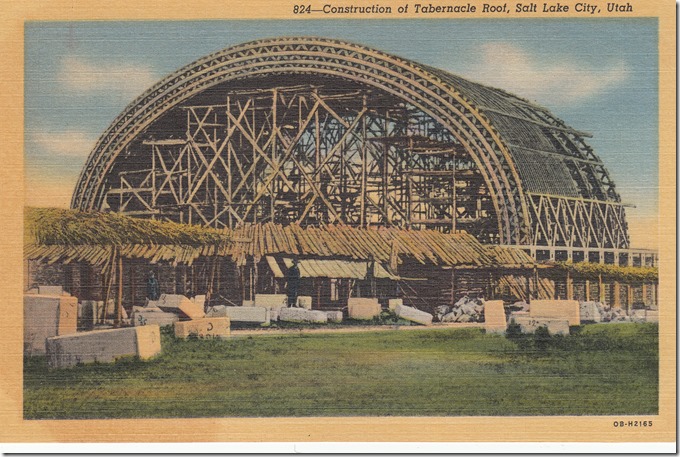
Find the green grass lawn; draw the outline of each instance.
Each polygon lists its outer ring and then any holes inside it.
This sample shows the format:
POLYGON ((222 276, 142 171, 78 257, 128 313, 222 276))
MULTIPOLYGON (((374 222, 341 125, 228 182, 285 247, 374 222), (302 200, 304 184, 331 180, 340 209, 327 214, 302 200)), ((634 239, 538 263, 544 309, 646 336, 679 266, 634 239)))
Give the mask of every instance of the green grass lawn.
POLYGON ((24 413, 26 419, 54 419, 167 417, 413 415, 597 415, 656 414, 658 409, 658 327, 653 324, 607 324, 574 328, 572 336, 544 338, 529 336, 510 338, 486 334, 480 329, 377 332, 366 333, 253 337, 218 340, 177 340, 164 331, 162 355, 148 362, 129 359, 112 364, 98 364, 49 371, 44 358, 27 359, 24 370, 24 413))

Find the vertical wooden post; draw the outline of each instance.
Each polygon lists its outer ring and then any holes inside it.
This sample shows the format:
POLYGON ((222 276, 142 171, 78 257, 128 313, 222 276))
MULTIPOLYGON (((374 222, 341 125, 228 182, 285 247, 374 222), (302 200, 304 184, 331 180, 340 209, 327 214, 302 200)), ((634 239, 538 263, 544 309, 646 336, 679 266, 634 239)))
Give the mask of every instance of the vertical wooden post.
POLYGON ((647 283, 643 282, 641 288, 642 286, 642 300, 643 302, 646 306, 649 305, 647 297, 648 291, 647 283))
POLYGON ((533 268, 534 288, 534 297, 538 299, 540 298, 540 294, 541 290, 539 278, 538 273, 538 269, 536 265, 534 265, 533 268))
POLYGON ((617 308, 621 308, 620 295, 620 285, 619 281, 614 281, 614 288, 613 286, 614 291, 614 295, 613 306, 617 308))
POLYGON ((590 291, 591 293, 590 286, 590 280, 586 279, 585 282, 585 301, 590 301, 590 291))
POLYGON ((629 314, 632 309, 633 300, 634 296, 634 291, 633 286, 630 282, 627 286, 627 292, 626 301, 627 301, 626 305, 626 309, 629 314))
POLYGON ((529 304, 531 303, 531 295, 532 291, 531 286, 531 274, 525 274, 526 284, 526 303, 529 304))
POLYGON ((451 295, 450 304, 452 307, 455 303, 455 295, 456 291, 455 284, 455 270, 452 265, 451 274, 451 295))
POLYGON ((598 275, 598 282, 599 302, 601 303, 605 303, 605 293, 604 286, 601 273, 599 274, 598 275))
POLYGON ((573 300, 573 279, 569 270, 567 268, 566 283, 566 299, 569 300, 573 300))
POLYGON ((118 256, 118 287, 117 302, 116 313, 115 326, 117 327, 121 325, 122 321, 122 312, 123 304, 122 306, 123 296, 123 260, 122 256, 119 251, 118 256))

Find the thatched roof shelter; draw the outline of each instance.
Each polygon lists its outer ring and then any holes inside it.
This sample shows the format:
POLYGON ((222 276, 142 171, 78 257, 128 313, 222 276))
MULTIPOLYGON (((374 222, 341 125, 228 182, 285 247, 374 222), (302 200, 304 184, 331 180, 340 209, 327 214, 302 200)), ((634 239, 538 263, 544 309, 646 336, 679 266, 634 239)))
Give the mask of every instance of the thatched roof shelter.
POLYGON ((521 250, 484 246, 468 233, 447 234, 430 230, 405 230, 397 228, 359 228, 342 225, 321 227, 284 226, 277 224, 247 224, 235 230, 219 230, 192 225, 133 218, 112 213, 86 212, 70 210, 27 208, 26 213, 25 242, 25 257, 49 262, 81 260, 94 265, 106 265, 114 249, 124 258, 144 258, 152 262, 167 261, 176 264, 190 264, 200 256, 224 256, 242 265, 247 259, 261 260, 264 256, 277 254, 327 258, 366 259, 370 255, 381 262, 402 263, 402 257, 411 258, 421 263, 457 267, 524 267, 533 265, 533 260, 521 250))

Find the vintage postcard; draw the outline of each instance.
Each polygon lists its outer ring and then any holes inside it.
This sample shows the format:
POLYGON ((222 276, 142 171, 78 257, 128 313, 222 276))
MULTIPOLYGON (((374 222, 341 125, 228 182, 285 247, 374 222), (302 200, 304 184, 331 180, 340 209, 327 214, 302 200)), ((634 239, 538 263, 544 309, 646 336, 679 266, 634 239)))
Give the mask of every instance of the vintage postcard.
POLYGON ((138 451, 134 443, 157 443, 166 452, 211 450, 444 452, 544 450, 674 451, 676 438, 675 169, 675 9, 663 1, 433 1, 223 2, 113 3, 108 10, 95 2, 3 5, 2 250, 2 317, 1 442, 52 446, 91 443, 92 449, 138 451))

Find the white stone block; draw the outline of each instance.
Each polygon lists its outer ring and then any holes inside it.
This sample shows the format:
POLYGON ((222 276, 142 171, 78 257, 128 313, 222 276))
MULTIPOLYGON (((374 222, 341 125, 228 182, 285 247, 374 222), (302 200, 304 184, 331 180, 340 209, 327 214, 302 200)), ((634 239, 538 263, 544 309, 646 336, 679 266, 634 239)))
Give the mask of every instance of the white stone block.
POLYGON ((328 322, 328 316, 326 312, 318 310, 306 310, 307 316, 307 321, 311 323, 324 323, 324 324, 328 322))
POLYGON ((187 338, 191 335, 195 335, 199 338, 211 337, 218 338, 227 338, 230 334, 230 319, 227 317, 211 317, 179 322, 175 322, 174 327, 175 336, 178 338, 187 338))
POLYGON ((651 322, 658 323, 659 321, 659 311, 657 310, 647 310, 646 313, 646 320, 647 322, 651 322))
POLYGON ((528 316, 530 317, 515 317, 513 320, 520 325, 521 331, 524 333, 534 333, 538 327, 546 327, 551 335, 569 335, 569 322, 565 319, 535 318, 537 317, 528 316))
POLYGON ((137 356, 144 360, 159 354, 161 350, 160 335, 160 328, 154 324, 147 326, 85 332, 69 335, 52 337, 47 339, 47 354, 49 366, 53 368, 61 368, 74 366, 79 363, 90 363, 95 362, 108 363, 125 356, 137 356))
POLYGON ((156 305, 164 311, 167 312, 171 312, 192 319, 196 319, 204 317, 205 315, 203 306, 195 303, 183 295, 171 294, 162 294, 156 305))
POLYGON ((596 302, 581 302, 579 305, 580 323, 589 322, 601 322, 601 315, 596 302))
POLYGON ((327 323, 328 319, 327 313, 323 311, 318 311, 307 310, 303 308, 281 308, 279 311, 279 320, 283 321, 292 322, 324 323, 327 323))
POLYGON ((240 322, 263 323, 269 323, 267 309, 263 307, 247 307, 243 306, 239 307, 226 306, 225 311, 226 317, 229 317, 232 322, 240 322))
POLYGON ((395 309, 395 314, 399 317, 403 319, 418 323, 424 325, 432 325, 433 315, 415 308, 402 305, 397 305, 395 309))
POLYGON ((203 307, 205 306, 206 296, 207 295, 197 295, 191 299, 194 303, 198 305, 203 307))
POLYGON ((349 298, 348 303, 348 312, 349 318, 354 319, 369 320, 380 315, 381 309, 377 299, 373 298, 349 298))
POLYGON ((78 305, 76 297, 61 295, 38 295, 26 294, 24 298, 24 347, 27 354, 46 354, 46 338, 77 333, 78 305))
POLYGON ((403 305, 403 299, 399 298, 394 298, 396 299, 388 299, 388 306, 389 310, 394 311, 398 305, 403 305))
POLYGON ((157 325, 160 327, 172 325, 180 319, 175 313, 167 313, 160 310, 144 310, 133 312, 133 325, 136 326, 157 325))
POLYGON ((289 322, 307 322, 307 313, 308 311, 303 308, 280 308, 279 311, 279 320, 289 322))
POLYGON ((580 315, 579 302, 575 300, 532 300, 530 304, 530 316, 538 318, 563 319, 567 319, 570 325, 580 325, 580 315))
POLYGON ((63 288, 64 287, 60 286, 39 285, 38 288, 38 293, 41 295, 55 295, 59 296, 63 294, 64 292, 63 288))
POLYGON ((343 315, 342 311, 326 311, 327 319, 329 322, 340 323, 343 321, 343 315))
POLYGON ((283 294, 255 294, 254 306, 259 307, 263 307, 271 309, 276 309, 288 306, 287 305, 287 295, 283 294))
POLYGON ((487 333, 504 333, 507 327, 506 316, 502 300, 492 300, 484 303, 485 327, 487 333))
POLYGON ((312 309, 312 297, 310 296, 298 296, 297 299, 296 305, 299 307, 304 308, 310 310, 312 309))

